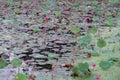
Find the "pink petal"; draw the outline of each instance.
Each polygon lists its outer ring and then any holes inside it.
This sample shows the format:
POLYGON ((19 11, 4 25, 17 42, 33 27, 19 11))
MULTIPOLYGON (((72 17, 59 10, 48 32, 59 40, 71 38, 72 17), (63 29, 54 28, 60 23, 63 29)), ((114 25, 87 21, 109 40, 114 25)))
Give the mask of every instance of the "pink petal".
POLYGON ((28 60, 25 60, 24 63, 27 64, 28 64, 28 60))
POLYGON ((92 64, 92 67, 96 67, 96 64, 92 64))
POLYGON ((85 17, 83 20, 83 22, 90 23, 88 22, 92 22, 92 18, 88 17, 85 17))
POLYGON ((96 75, 96 80, 99 80, 100 78, 100 76, 98 75, 96 75))
POLYGON ((10 59, 11 55, 9 52, 7 55, 10 59))

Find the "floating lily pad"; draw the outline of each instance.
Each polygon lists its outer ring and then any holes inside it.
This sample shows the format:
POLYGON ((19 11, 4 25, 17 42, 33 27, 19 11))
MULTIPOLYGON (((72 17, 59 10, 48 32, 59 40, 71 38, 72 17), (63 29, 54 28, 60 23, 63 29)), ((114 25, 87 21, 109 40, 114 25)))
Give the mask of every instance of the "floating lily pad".
POLYGON ((14 80, 28 80, 28 76, 24 74, 20 73, 16 73, 18 74, 14 77, 14 80))
POLYGON ((55 16, 59 16, 61 13, 61 11, 55 11, 55 16))
POLYGON ((12 60, 11 63, 13 66, 19 67, 22 63, 22 61, 20 59, 16 58, 12 60))
POLYGON ((101 61, 99 64, 99 65, 103 70, 107 70, 108 69, 112 66, 110 62, 108 61, 101 61))
POLYGON ((95 34, 97 32, 97 28, 95 27, 94 26, 91 30, 91 33, 95 34))
POLYGON ((2 59, 0 59, 0 69, 4 68, 8 65, 6 61, 2 59))
POLYGON ((76 27, 74 27, 70 30, 75 34, 76 34, 80 32, 80 28, 76 27))
POLYGON ((102 48, 106 46, 106 41, 103 39, 98 39, 97 44, 98 47, 101 48, 102 48))

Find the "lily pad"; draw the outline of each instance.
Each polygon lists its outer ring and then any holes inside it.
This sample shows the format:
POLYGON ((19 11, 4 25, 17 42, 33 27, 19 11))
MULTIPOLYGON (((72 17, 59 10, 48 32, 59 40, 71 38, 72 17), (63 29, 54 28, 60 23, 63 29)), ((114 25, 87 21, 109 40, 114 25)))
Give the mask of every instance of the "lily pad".
POLYGON ((94 26, 91 30, 91 33, 95 34, 97 32, 97 28, 95 27, 94 26))
POLYGON ((61 11, 55 11, 55 16, 59 16, 61 13, 61 11))
POLYGON ((76 27, 72 28, 71 31, 75 34, 79 33, 80 32, 80 28, 76 27))
POLYGON ((54 53, 50 53, 49 52, 48 57, 52 59, 56 57, 57 55, 54 53))
POLYGON ((99 64, 100 67, 104 70, 106 70, 110 68, 111 66, 111 65, 110 61, 101 61, 99 64))
POLYGON ((38 32, 39 30, 39 28, 38 27, 34 27, 33 30, 34 32, 38 32))
POLYGON ((18 67, 22 64, 22 61, 20 59, 16 58, 14 58, 11 62, 12 65, 18 67))
POLYGON ((18 74, 14 77, 14 80, 28 80, 28 76, 24 74, 20 73, 16 73, 18 74))
POLYGON ((106 41, 103 39, 98 39, 97 44, 98 47, 101 48, 102 48, 106 46, 106 41))
POLYGON ((83 72, 88 72, 89 66, 90 65, 86 62, 84 63, 79 63, 78 66, 79 70, 83 72))
POLYGON ((2 59, 0 59, 0 69, 4 68, 8 65, 6 61, 2 59))

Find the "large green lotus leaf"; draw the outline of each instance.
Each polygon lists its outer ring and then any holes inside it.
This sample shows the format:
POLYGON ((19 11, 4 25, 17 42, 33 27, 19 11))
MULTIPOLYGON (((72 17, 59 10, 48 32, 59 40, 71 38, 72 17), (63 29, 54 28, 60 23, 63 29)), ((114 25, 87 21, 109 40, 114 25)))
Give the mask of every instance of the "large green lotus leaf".
POLYGON ((0 59, 0 69, 4 68, 8 65, 6 61, 2 59, 0 59))
POLYGON ((97 28, 95 27, 94 26, 91 30, 91 33, 95 34, 97 32, 97 28))
POLYGON ((14 80, 28 80, 28 76, 24 74, 20 73, 16 73, 18 74, 14 77, 14 80))
POLYGON ((55 11, 55 16, 59 16, 61 13, 61 11, 55 11))
POLYGON ((109 69, 111 67, 111 63, 108 61, 101 61, 99 64, 100 67, 105 70, 109 69))
POLYGON ((22 62, 20 59, 16 58, 14 58, 11 62, 12 65, 17 67, 21 66, 22 62))
POLYGON ((47 80, 47 79, 43 77, 39 77, 34 80, 47 80))
POLYGON ((33 30, 34 32, 38 32, 39 31, 39 27, 34 27, 33 30))
POLYGON ((89 42, 87 43, 91 42, 92 38, 90 35, 87 35, 83 37, 80 39, 84 42, 89 42))
POLYGON ((103 39, 98 39, 97 44, 98 47, 101 48, 102 48, 106 46, 106 41, 103 39))
POLYGON ((71 31, 75 34, 79 33, 80 32, 80 28, 76 27, 74 27, 74 29, 73 27, 71 31))
POLYGON ((79 63, 78 66, 80 71, 84 72, 88 72, 89 66, 90 65, 86 62, 84 63, 79 63))

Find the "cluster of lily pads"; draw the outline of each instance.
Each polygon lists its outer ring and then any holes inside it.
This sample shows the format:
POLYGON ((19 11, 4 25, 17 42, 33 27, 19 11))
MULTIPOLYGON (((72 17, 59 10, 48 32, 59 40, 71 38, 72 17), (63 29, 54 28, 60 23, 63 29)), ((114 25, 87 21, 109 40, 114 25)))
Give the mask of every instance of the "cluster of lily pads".
MULTIPOLYGON (((93 26, 90 30, 89 32, 82 33, 85 35, 76 38, 76 44, 82 47, 84 51, 82 52, 85 52, 89 47, 93 38, 95 38, 94 35, 98 32, 98 28, 93 26)), ((74 66, 72 70, 73 74, 71 75, 79 77, 82 79, 86 79, 90 77, 91 77, 92 73, 92 71, 89 67, 91 66, 89 63, 85 62, 81 63, 79 63, 75 66, 74 66)), ((15 58, 8 62, 5 58, 5 56, 3 55, 1 55, 0 64, 0 69, 4 68, 10 64, 15 67, 20 67, 22 65, 23 61, 21 59, 17 58, 15 58)), ((100 63, 99 61, 99 67, 101 67, 101 69, 106 70, 110 68, 110 67, 118 62, 119 62, 119 58, 115 57, 112 57, 106 60, 102 60, 100 63)), ((106 40, 105 39, 105 38, 100 37, 96 40, 98 41, 92 46, 96 46, 101 49, 100 50, 99 52, 101 53, 102 52, 102 48, 106 46, 107 44, 106 40)), ((26 75, 22 73, 17 73, 14 78, 14 80, 28 80, 29 77, 26 75)), ((47 0, 47 4, 44 4, 44 9, 47 11, 48 8, 49 10, 49 5, 51 9, 52 8, 54 7, 53 2, 54 4, 56 0, 47 0)), ((110 13, 107 15, 106 24, 109 25, 113 25, 114 23, 114 19, 110 16, 114 15, 110 13)), ((81 29, 77 27, 73 27, 69 29, 71 30, 71 31, 75 36, 81 32, 81 29)), ((91 53, 89 54, 92 56, 99 56, 99 53, 93 49, 91 53)), ((95 1, 91 3, 90 2, 85 4, 88 5, 92 4, 96 6, 97 6, 98 2, 99 1, 95 1)), ((60 15, 61 15, 61 11, 55 11, 55 13, 54 13, 56 17, 60 15)), ((39 30, 39 27, 33 27, 33 30, 36 34, 39 30)), ((119 0, 109 0, 109 2, 113 4, 117 2, 119 2, 119 0)), ((15 8, 14 11, 16 13, 18 13, 20 11, 19 8, 15 8)), ((42 19, 41 19, 37 22, 42 25, 44 20, 42 19)), ((7 0, 9 4, 13 5, 13 0, 7 0)), ((50 59, 51 58, 55 57, 55 55, 53 54, 49 54, 50 59)), ((93 17, 93 21, 97 21, 98 19, 98 17, 93 17)), ((98 74, 96 77, 96 80, 99 80, 100 78, 100 77, 98 74)), ((38 78, 40 79, 35 79, 38 80, 47 80, 44 78, 38 78)), ((36 11, 33 10, 32 13, 33 15, 36 14, 36 11)), ((102 15, 98 12, 101 11, 102 10, 97 10, 99 11, 95 11, 99 13, 96 14, 98 15, 102 15)), ((17 24, 18 22, 16 20, 12 23, 17 24)), ((93 64, 95 65, 91 65, 94 67, 96 67, 96 64, 93 64)), ((77 4, 78 3, 74 4, 77 5, 77 4)), ((6 56, 9 57, 9 56, 10 55, 6 56)), ((47 13, 47 12, 43 12, 46 13, 47 13)))

